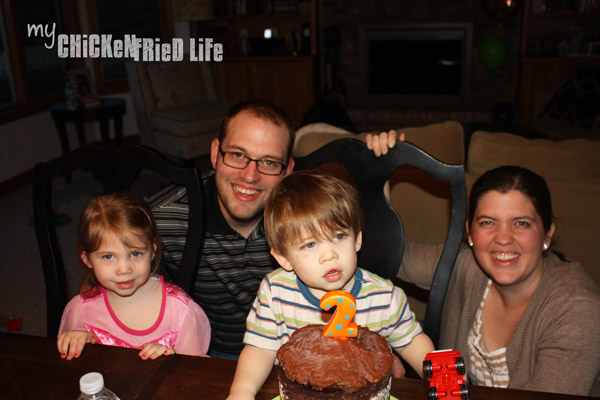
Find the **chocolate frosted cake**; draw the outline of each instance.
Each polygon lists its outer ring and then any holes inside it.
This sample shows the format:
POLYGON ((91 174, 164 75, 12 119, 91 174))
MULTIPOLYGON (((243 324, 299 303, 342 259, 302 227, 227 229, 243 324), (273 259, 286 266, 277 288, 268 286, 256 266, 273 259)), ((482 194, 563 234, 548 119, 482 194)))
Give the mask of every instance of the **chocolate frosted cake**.
POLYGON ((323 336, 324 325, 309 325, 294 332, 287 343, 278 350, 277 357, 281 367, 279 377, 281 400, 325 399, 338 400, 368 399, 389 400, 390 380, 394 358, 385 338, 363 327, 359 327, 358 336, 345 339, 337 338, 327 338, 323 336))

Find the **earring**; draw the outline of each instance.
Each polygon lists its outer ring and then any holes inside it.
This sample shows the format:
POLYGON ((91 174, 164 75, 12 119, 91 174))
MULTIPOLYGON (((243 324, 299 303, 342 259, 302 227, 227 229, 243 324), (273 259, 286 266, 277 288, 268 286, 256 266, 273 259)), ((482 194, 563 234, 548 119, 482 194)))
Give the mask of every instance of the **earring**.
POLYGON ((468 243, 470 247, 474 247, 472 246, 474 245, 472 241, 468 240, 470 241, 468 243))
POLYGON ((545 243, 544 242, 543 246, 542 246, 544 251, 548 249, 548 245, 545 243))

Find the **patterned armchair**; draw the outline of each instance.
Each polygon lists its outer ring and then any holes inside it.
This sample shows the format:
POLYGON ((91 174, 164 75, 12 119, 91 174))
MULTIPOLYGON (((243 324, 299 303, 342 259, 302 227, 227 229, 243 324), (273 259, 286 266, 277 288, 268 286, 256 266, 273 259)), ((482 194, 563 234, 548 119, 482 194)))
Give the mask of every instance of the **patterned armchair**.
POLYGON ((186 164, 196 158, 208 155, 210 151, 210 143, 218 134, 223 117, 232 103, 217 101, 210 63, 182 61, 180 62, 128 62, 126 66, 133 104, 142 144, 152 147, 164 155, 172 157, 186 164))

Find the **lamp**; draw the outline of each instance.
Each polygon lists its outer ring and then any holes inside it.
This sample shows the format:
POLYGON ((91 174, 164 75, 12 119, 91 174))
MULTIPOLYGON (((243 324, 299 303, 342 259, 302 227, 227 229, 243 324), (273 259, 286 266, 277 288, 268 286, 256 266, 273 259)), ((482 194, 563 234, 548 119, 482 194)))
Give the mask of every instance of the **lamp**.
POLYGON ((197 21, 204 21, 211 20, 214 16, 212 0, 176 0, 175 17, 177 20, 190 21, 190 37, 197 37, 199 32, 198 30, 197 21))

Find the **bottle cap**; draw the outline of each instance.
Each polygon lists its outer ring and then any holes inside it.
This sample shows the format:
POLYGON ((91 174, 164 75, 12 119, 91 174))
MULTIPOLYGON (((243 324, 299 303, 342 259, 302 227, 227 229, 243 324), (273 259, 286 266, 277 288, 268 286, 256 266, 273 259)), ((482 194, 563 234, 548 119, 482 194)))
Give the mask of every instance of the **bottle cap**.
POLYGON ((87 394, 94 394, 100 392, 104 386, 104 382, 102 374, 95 372, 91 372, 86 374, 81 377, 79 383, 81 392, 87 394))

